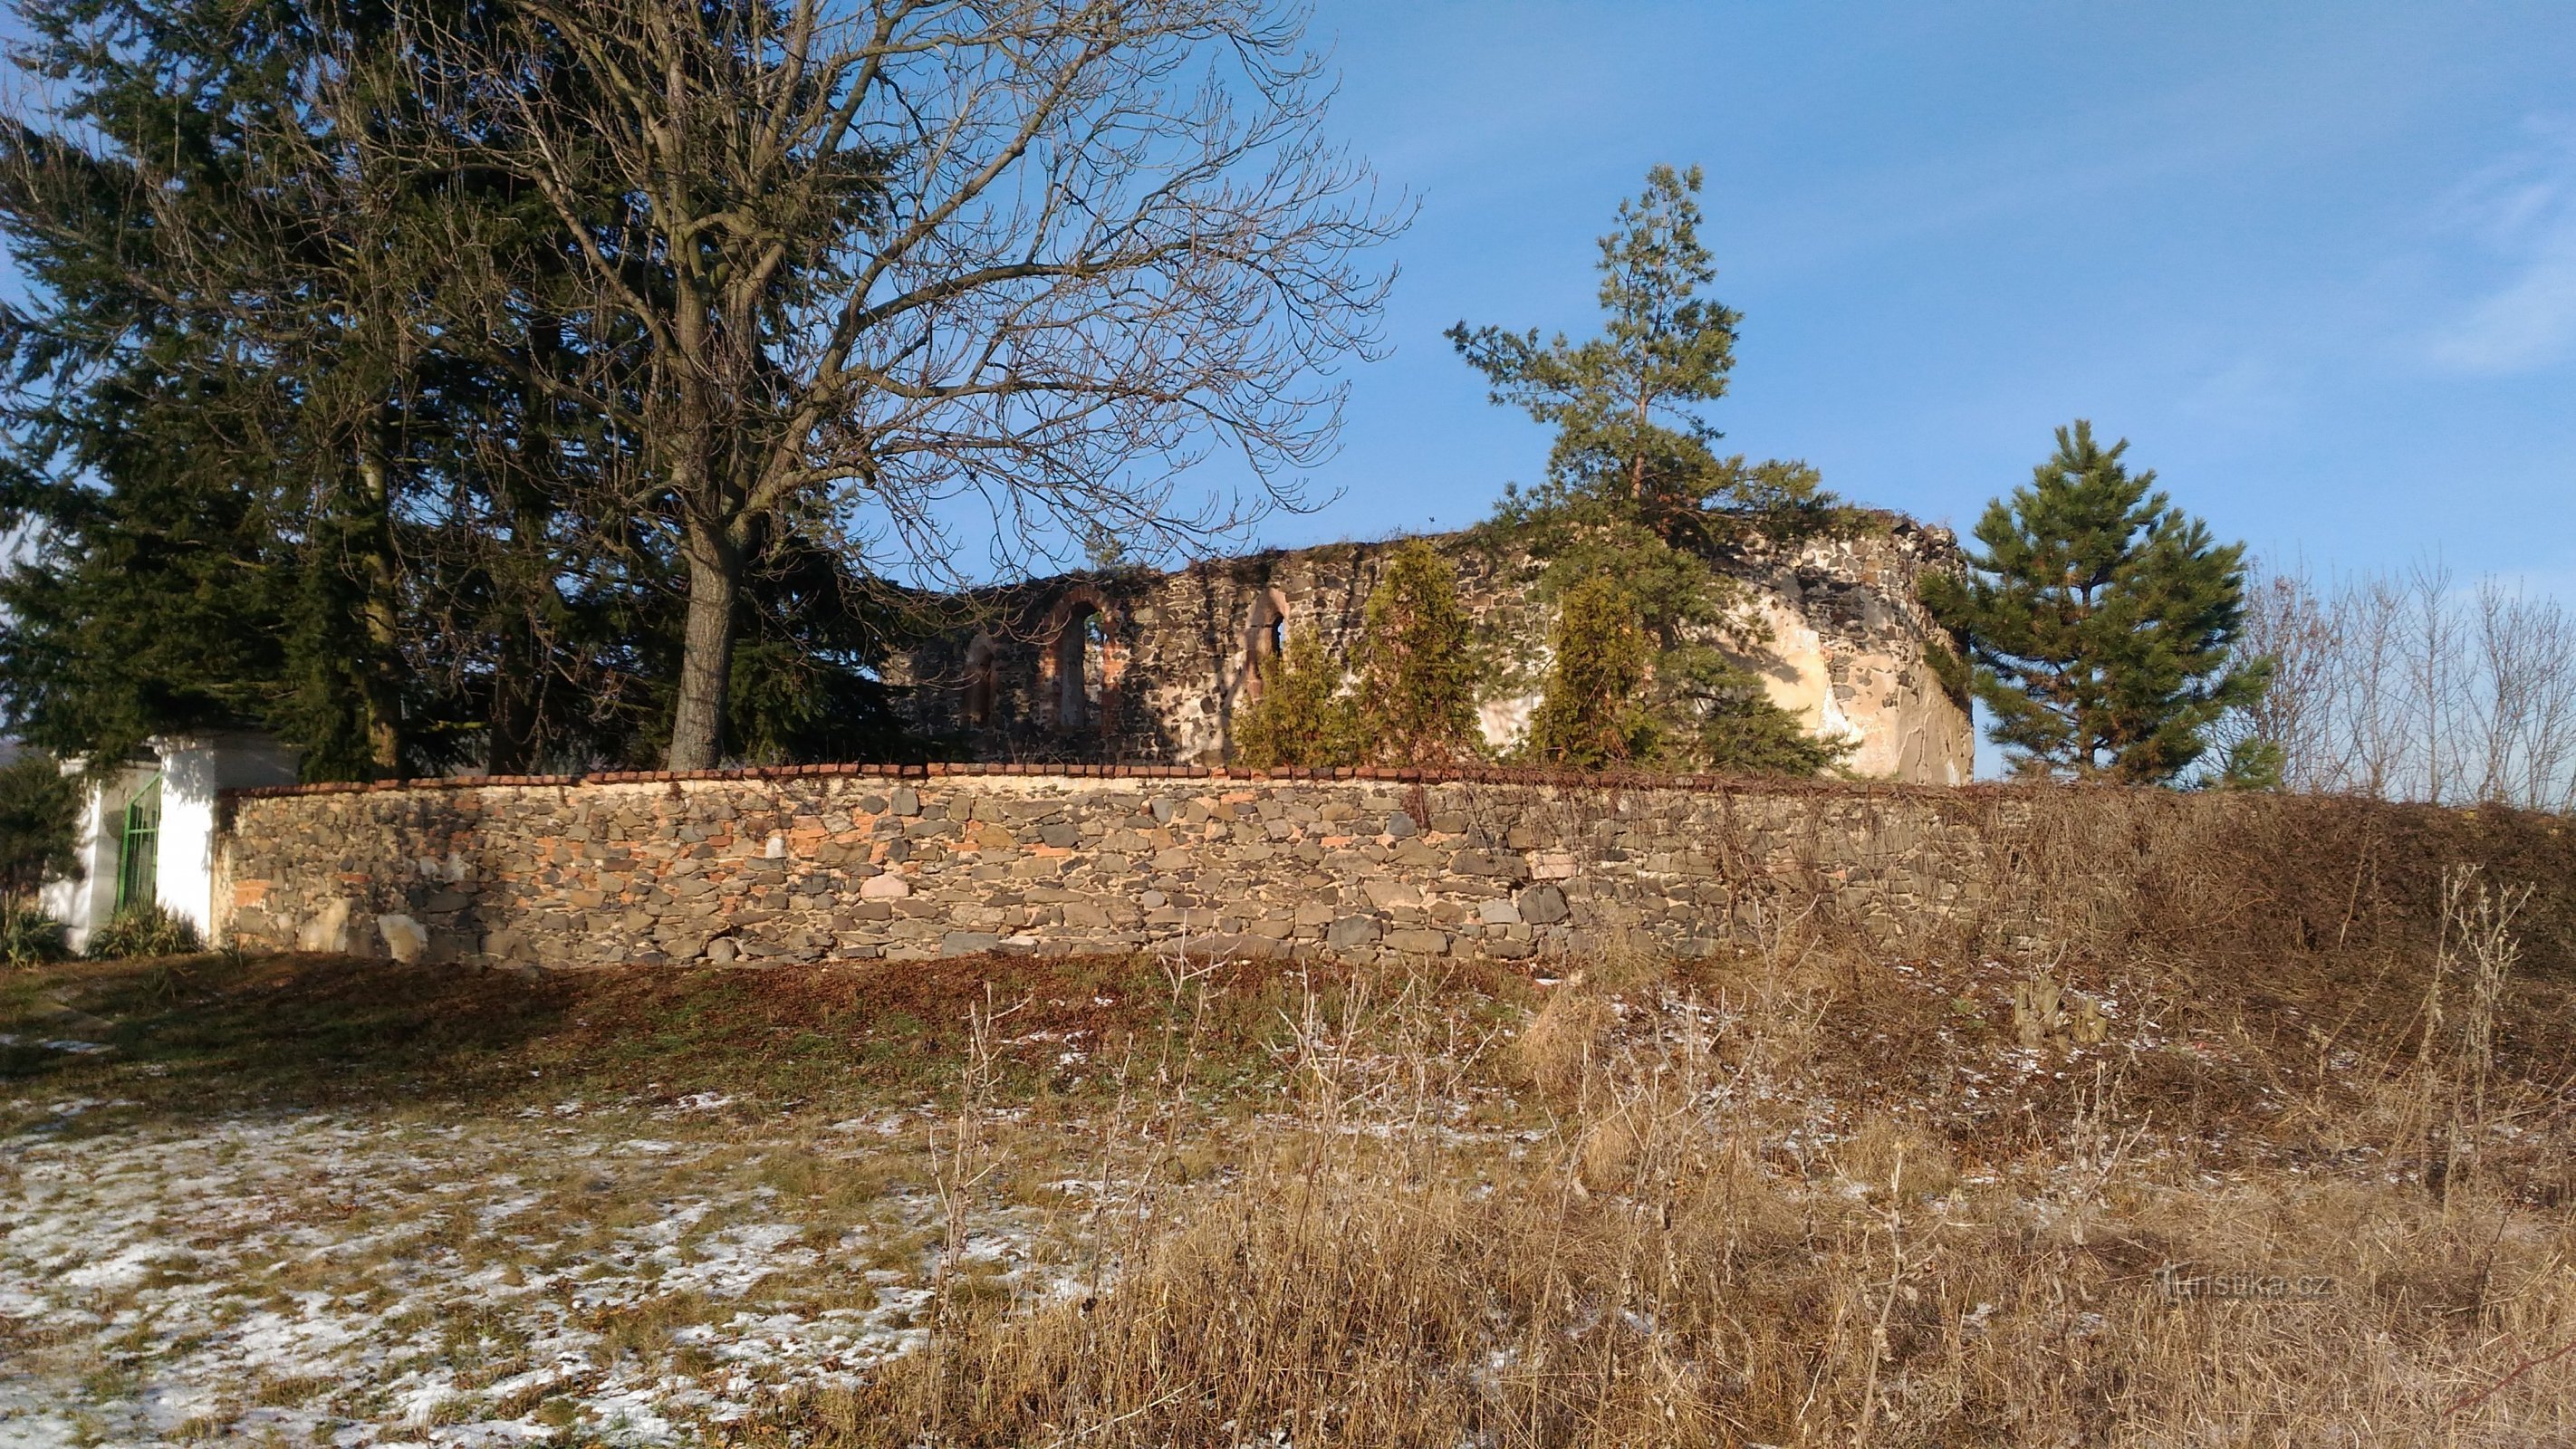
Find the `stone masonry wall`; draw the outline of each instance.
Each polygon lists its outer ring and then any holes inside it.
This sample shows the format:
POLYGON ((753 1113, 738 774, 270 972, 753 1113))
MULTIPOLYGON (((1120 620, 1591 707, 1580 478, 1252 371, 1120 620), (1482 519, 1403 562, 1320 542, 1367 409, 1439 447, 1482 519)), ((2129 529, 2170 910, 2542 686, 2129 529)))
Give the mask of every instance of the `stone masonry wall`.
POLYGON ((1692 955, 1756 936, 1830 893, 1838 918, 1883 934, 1980 910, 1997 809, 1954 792, 1889 788, 1747 789, 1694 779, 1564 786, 1504 774, 1419 784, 1395 778, 1270 778, 1179 768, 1054 773, 936 765, 904 776, 890 767, 810 767, 778 774, 247 791, 233 797, 222 862, 223 937, 240 947, 569 966, 623 962, 909 958, 991 951, 1187 950, 1257 958, 1449 955, 1508 960, 1621 946, 1692 955))

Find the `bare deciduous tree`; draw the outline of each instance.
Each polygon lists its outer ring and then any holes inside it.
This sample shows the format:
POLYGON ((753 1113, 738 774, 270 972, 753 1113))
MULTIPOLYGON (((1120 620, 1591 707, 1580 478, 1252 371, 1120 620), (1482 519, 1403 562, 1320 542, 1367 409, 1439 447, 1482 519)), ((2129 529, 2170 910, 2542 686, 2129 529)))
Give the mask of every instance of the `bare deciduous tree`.
POLYGON ((2473 663, 2485 685, 2473 707, 2481 763, 2477 789, 2479 798, 2565 811, 2576 803, 2576 709, 2576 619, 2554 599, 2536 598, 2486 579, 2470 603, 2470 630, 2478 648, 2473 663))
MULTIPOLYGON (((1105 528, 1140 553, 1172 548, 1299 499, 1295 475, 1331 444, 1342 394, 1330 363, 1367 347, 1389 276, 1360 258, 1399 223, 1375 198, 1369 174, 1322 135, 1327 79, 1302 44, 1302 19, 1258 0, 533 0, 500 46, 423 36, 456 126, 533 185, 586 265, 597 298, 588 336, 639 336, 647 361, 583 395, 636 445, 620 480, 625 507, 662 516, 689 564, 688 624, 669 763, 691 769, 717 762, 741 581, 769 521, 788 516, 884 567, 955 578, 963 540, 991 524, 989 565, 1014 570, 1105 528), (1250 486, 1176 507, 1177 470, 1221 447, 1250 463, 1250 486)), ((582 390, 570 371, 548 385, 582 390)))
POLYGON ((2234 647, 2244 656, 2272 659, 2273 675, 2264 693, 2251 705, 2229 713, 2212 728, 2213 754, 2224 759, 2236 758, 2253 742, 2268 742, 2280 749, 2285 784, 2306 789, 2311 783, 2293 774, 2321 755, 2331 728, 2329 683, 2336 664, 2333 620, 2304 575, 2251 568, 2245 589, 2245 610, 2234 647))
POLYGON ((2267 698, 2229 723, 2238 736, 2269 740, 2282 748, 2285 784, 2297 789, 2449 803, 2496 803, 2555 811, 2576 810, 2576 615, 2561 603, 2488 578, 2465 590, 2440 563, 2426 563, 2394 576, 2368 576, 2320 588, 2300 573, 2269 574, 2248 592, 2247 649, 2274 657, 2277 669, 2267 698))

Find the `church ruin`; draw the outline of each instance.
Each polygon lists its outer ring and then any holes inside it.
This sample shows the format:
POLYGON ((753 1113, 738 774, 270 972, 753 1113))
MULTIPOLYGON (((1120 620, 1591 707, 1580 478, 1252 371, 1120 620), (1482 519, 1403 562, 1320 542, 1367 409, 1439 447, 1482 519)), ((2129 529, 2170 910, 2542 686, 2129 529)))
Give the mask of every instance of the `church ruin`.
MULTIPOLYGON (((997 762, 1226 764, 1232 759, 1234 721, 1259 693, 1262 663, 1311 630, 1334 656, 1349 659, 1366 603, 1393 543, 1335 543, 1202 561, 1174 571, 1112 568, 983 592, 972 599, 977 624, 936 635, 899 662, 895 682, 909 684, 914 723, 950 757, 997 762)), ((1769 635, 1755 652, 1735 655, 1810 732, 1857 739, 1846 766, 1857 775, 1917 783, 1960 784, 1973 773, 1970 715, 1933 669, 1934 652, 1956 647, 1919 601, 1916 584, 1925 574, 1963 566, 1953 535, 1891 514, 1871 513, 1860 528, 1775 545, 1756 540, 1726 563, 1769 635)), ((1553 616, 1536 597, 1537 565, 1474 534, 1452 533, 1429 540, 1458 571, 1460 595, 1492 657, 1480 713, 1485 740, 1499 751, 1515 741, 1537 703, 1553 616)))

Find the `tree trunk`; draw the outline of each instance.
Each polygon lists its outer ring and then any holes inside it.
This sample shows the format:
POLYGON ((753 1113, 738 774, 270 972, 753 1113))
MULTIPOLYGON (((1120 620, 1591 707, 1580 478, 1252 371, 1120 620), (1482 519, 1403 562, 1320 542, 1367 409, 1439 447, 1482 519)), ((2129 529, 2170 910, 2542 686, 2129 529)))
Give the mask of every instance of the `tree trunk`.
POLYGON ((718 529, 692 522, 684 551, 689 567, 689 591, 677 703, 667 761, 670 770, 712 769, 719 762, 729 690, 731 658, 735 641, 735 605, 742 572, 742 550, 718 529))
POLYGON ((504 614, 498 630, 497 660, 487 722, 487 770, 494 775, 530 774, 539 755, 537 698, 546 666, 537 649, 535 633, 524 616, 514 610, 504 614))
POLYGON ((355 534, 363 594, 360 611, 369 653, 360 670, 370 767, 382 779, 402 774, 400 698, 395 679, 399 658, 399 598, 390 513, 390 467, 379 442, 371 435, 361 446, 359 464, 366 516, 355 534))

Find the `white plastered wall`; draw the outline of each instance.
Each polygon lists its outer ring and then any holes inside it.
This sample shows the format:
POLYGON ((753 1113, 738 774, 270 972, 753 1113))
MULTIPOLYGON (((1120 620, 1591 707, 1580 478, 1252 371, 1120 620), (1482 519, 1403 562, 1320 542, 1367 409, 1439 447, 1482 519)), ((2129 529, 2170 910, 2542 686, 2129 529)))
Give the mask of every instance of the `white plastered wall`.
MULTIPOLYGON (((75 952, 85 950, 90 932, 108 919, 114 910, 124 812, 129 802, 154 776, 155 766, 140 763, 127 765, 87 792, 76 826, 75 853, 79 868, 77 876, 44 884, 40 899, 46 914, 65 924, 67 945, 75 952)), ((67 775, 84 769, 84 761, 68 760, 61 765, 67 775)))
POLYGON ((225 732, 199 736, 158 738, 151 742, 161 755, 163 776, 157 862, 157 897, 163 908, 192 922, 208 943, 213 945, 216 914, 218 797, 225 790, 297 783, 297 755, 268 736, 251 732, 225 732))

